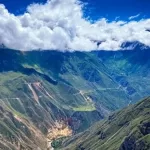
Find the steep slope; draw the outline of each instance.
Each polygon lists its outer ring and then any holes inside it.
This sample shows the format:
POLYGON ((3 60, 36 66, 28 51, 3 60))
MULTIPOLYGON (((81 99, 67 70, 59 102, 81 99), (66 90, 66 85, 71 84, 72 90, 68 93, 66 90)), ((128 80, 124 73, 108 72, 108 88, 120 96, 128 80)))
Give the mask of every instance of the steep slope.
POLYGON ((66 150, 149 150, 150 148, 150 97, 149 97, 134 105, 130 106, 118 112, 117 112, 110 116, 107 119, 96 124, 84 132, 77 135, 71 139, 67 141, 66 141, 64 145, 68 145, 67 148, 63 148, 66 150))
POLYGON ((133 51, 125 51, 113 52, 109 51, 91 52, 75 52, 71 53, 67 52, 47 51, 37 51, 23 52, 7 49, 0 49, 0 109, 1 113, 0 122, 0 132, 1 136, 0 141, 0 148, 4 149, 41 149, 43 150, 47 148, 47 135, 49 130, 54 126, 57 121, 63 122, 76 133, 84 130, 95 122, 102 119, 112 111, 119 109, 131 103, 135 103, 139 99, 150 94, 150 77, 150 61, 149 59, 150 53, 149 49, 143 50, 136 49, 133 51))

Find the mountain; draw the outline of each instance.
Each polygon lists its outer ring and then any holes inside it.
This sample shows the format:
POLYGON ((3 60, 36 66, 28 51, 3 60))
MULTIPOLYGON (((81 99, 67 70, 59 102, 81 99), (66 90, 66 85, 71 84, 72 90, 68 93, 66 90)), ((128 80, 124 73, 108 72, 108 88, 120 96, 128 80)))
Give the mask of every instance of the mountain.
POLYGON ((52 141, 48 140, 51 139, 50 135, 52 135, 52 140, 65 134, 65 136, 78 133, 85 130, 94 123, 108 116, 111 112, 136 102, 143 97, 150 95, 150 59, 149 61, 150 53, 149 48, 140 50, 139 46, 133 50, 115 51, 76 52, 43 51, 33 51, 25 52, 8 49, 4 47, 0 49, 0 149, 13 150, 19 149, 24 150, 28 150, 47 149, 52 141), (61 135, 54 135, 55 131, 61 131, 61 135))
POLYGON ((132 105, 122 110, 111 115, 106 119, 97 123, 93 126, 84 132, 76 135, 76 136, 71 138, 70 140, 66 141, 64 145, 68 145, 67 148, 63 148, 66 150, 149 150, 150 148, 150 97, 148 97, 143 100, 135 105, 132 105))

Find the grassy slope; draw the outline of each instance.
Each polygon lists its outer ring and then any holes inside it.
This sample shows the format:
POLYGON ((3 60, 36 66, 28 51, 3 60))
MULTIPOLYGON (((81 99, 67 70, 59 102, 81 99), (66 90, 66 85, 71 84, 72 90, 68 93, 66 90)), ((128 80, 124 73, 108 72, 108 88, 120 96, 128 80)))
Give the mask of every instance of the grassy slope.
POLYGON ((149 150, 150 148, 150 97, 149 97, 134 105, 130 106, 118 112, 117 112, 110 116, 105 120, 98 123, 97 123, 86 131, 76 136, 69 140, 64 144, 68 145, 69 144, 65 150, 118 150, 135 150, 133 149, 140 150, 149 150))

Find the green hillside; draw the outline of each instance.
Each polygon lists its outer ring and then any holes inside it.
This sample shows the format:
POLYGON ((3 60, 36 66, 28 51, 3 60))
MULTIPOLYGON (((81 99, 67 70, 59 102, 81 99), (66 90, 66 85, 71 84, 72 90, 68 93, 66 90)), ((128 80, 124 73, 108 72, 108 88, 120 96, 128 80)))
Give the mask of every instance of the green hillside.
POLYGON ((72 130, 74 134, 83 131, 98 121, 108 116, 111 112, 124 107, 135 102, 144 97, 150 95, 150 63, 149 58, 150 54, 149 50, 122 51, 114 52, 109 51, 89 52, 74 52, 42 51, 21 52, 16 50, 4 49, 0 49, 0 149, 13 150, 18 148, 22 150, 28 150, 36 149, 42 150, 47 149, 47 135, 51 127, 54 126, 56 121, 61 121, 68 125, 72 130))
POLYGON ((84 132, 77 135, 73 137, 67 141, 65 141, 66 148, 63 149, 68 150, 149 150, 150 148, 150 97, 149 97, 134 105, 130 106, 120 111, 113 114, 103 121, 97 123, 93 126, 84 132))

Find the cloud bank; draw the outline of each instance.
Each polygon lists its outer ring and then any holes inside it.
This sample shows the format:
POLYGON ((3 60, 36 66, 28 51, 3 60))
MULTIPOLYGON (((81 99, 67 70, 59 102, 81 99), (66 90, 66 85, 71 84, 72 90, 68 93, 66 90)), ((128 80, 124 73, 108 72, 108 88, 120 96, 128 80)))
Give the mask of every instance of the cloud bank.
POLYGON ((122 43, 127 42, 138 41, 150 47, 150 32, 147 30, 150 29, 150 19, 145 19, 138 21, 134 21, 132 20, 128 22, 120 21, 108 22, 107 19, 103 18, 93 23, 87 19, 83 17, 83 9, 84 5, 77 0, 51 0, 44 4, 33 4, 27 7, 27 11, 23 15, 17 16, 8 12, 8 11, 3 4, 0 4, 0 44, 4 44, 5 46, 13 49, 24 50, 44 49, 61 50, 67 50, 71 51, 78 50, 88 51, 93 50, 116 50, 121 49, 122 43))

